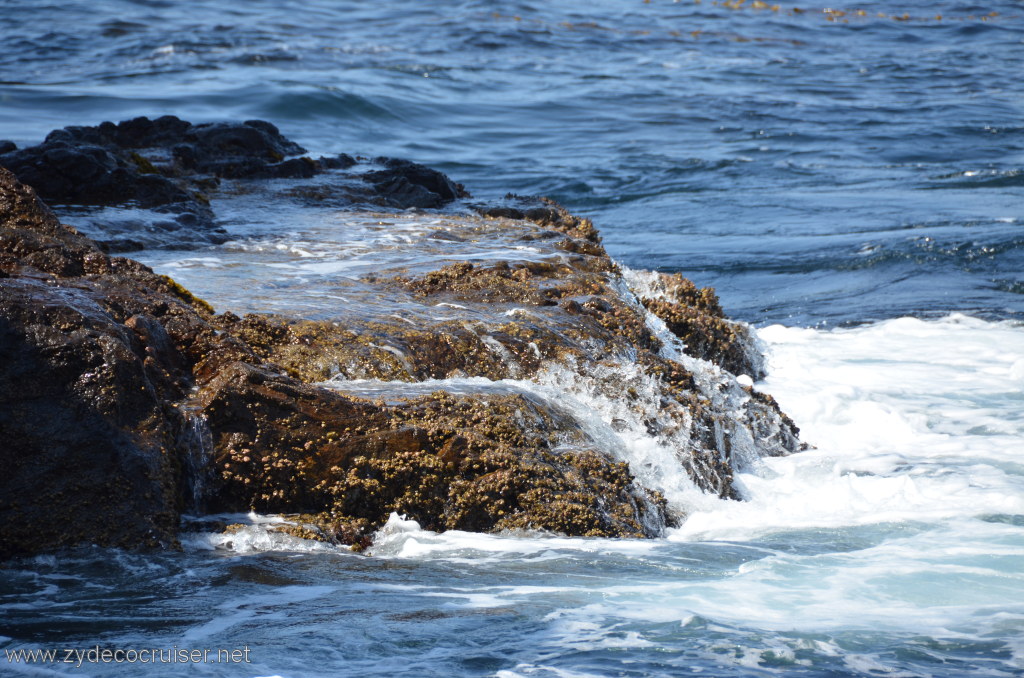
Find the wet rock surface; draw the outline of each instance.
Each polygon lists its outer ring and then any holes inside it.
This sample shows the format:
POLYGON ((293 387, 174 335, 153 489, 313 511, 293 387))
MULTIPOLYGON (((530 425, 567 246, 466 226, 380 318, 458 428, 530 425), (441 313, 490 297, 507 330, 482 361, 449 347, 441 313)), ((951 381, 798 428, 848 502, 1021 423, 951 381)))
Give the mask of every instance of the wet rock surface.
POLYGON ((652 276, 647 291, 650 296, 642 296, 641 301, 645 307, 664 322, 669 330, 683 341, 689 354, 711 362, 734 374, 740 375, 744 374, 758 380, 766 376, 762 359, 747 326, 727 320, 714 290, 710 288, 697 288, 693 282, 679 275, 656 274, 652 276))
POLYGON ((5 470, 0 482, 0 555, 11 555, 84 541, 123 546, 174 543, 178 518, 176 435, 183 421, 172 405, 184 394, 182 360, 158 318, 179 313, 201 323, 200 315, 180 301, 166 281, 133 261, 109 258, 90 241, 62 226, 31 191, 0 169, 0 305, 0 462, 5 470))
POLYGON ((384 169, 367 172, 361 177, 377 189, 381 196, 385 197, 387 206, 402 208, 412 207, 427 208, 436 208, 467 195, 461 185, 457 185, 444 175, 428 167, 402 159, 380 158, 377 161, 384 165, 384 169))
POLYGON ((214 436, 220 488, 212 507, 221 511, 248 505, 261 512, 318 512, 317 521, 339 540, 347 529, 362 537, 393 511, 416 517, 427 529, 488 531, 515 528, 546 529, 569 534, 603 536, 654 536, 665 504, 658 494, 637 487, 624 464, 611 462, 601 453, 583 450, 564 453, 553 450, 550 441, 574 432, 522 396, 463 397, 440 392, 390 405, 376 401, 349 398, 246 365, 236 364, 213 380, 199 396, 214 436))
MULTIPOLYGON (((746 329, 723 318, 715 296, 681 278, 649 274, 637 285, 605 254, 595 227, 548 200, 515 196, 444 221, 449 253, 495 234, 523 244, 523 260, 454 261, 378 270, 346 283, 355 301, 326 318, 222 312, 142 264, 106 253, 95 242, 66 226, 14 175, 0 169, 0 338, 6 359, 0 367, 0 436, 17 442, 0 451, 9 473, 0 483, 0 557, 82 542, 122 545, 175 544, 180 514, 187 510, 300 513, 312 536, 362 548, 391 512, 404 513, 428 529, 488 531, 539 529, 580 536, 650 537, 685 517, 673 501, 679 489, 661 482, 669 466, 705 492, 736 499, 732 473, 754 457, 798 451, 797 429, 770 397, 738 384, 730 372, 760 376, 761 364, 746 329), (668 455, 644 461, 628 459, 610 437, 647 440, 668 455), (587 424, 566 409, 565 397, 586 400, 599 416, 587 424), (361 302, 390 298, 392 307, 361 302)), ((232 173, 253 178, 287 160, 277 156, 301 151, 267 123, 191 125, 173 117, 63 130, 46 143, 90 144, 121 163, 123 149, 190 146, 167 155, 167 162, 226 179, 232 173)), ((322 204, 359 190, 435 206, 465 193, 445 176, 413 163, 381 160, 368 175, 339 177, 329 188, 278 193, 282 200, 322 204)), ((160 174, 180 189, 181 175, 160 174)))

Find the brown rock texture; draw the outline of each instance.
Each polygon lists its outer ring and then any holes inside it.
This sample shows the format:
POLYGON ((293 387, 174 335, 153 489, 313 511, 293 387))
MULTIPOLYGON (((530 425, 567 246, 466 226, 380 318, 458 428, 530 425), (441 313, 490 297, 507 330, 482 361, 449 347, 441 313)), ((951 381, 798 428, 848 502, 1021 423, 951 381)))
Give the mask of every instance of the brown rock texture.
MULTIPOLYGON (((523 261, 447 262, 432 270, 380 271, 357 282, 368 298, 402 297, 408 309, 426 309, 414 320, 370 311, 321 320, 223 312, 138 262, 111 255, 55 217, 30 188, 0 167, 0 462, 0 558, 81 543, 121 546, 174 545, 182 512, 208 510, 301 514, 318 538, 363 547, 392 511, 405 514, 428 529, 487 531, 538 529, 580 536, 655 537, 680 517, 654 485, 641 483, 627 464, 554 401, 521 384, 560 383, 622 406, 621 418, 607 422, 615 430, 631 427, 675 451, 675 463, 703 490, 733 499, 734 448, 757 454, 784 454, 800 449, 796 428, 770 397, 668 358, 667 345, 681 338, 690 354, 731 372, 759 375, 746 329, 725 319, 713 293, 679 277, 661 276, 647 298, 630 295, 617 265, 605 254, 594 226, 548 200, 509 196, 497 206, 474 206, 479 216, 459 216, 470 239, 496 232, 531 244, 532 258, 523 261), (481 377, 494 386, 476 392, 416 389, 385 398, 345 391, 353 378, 405 384, 481 377), (435 317, 436 306, 459 308, 461 316, 435 317), (646 309, 663 320, 670 333, 658 328, 646 309)), ((96 128, 70 128, 52 141, 133 147, 188 133, 203 151, 193 161, 217 165, 216 142, 241 134, 294 150, 260 122, 210 127, 162 119, 96 128)), ((386 170, 363 180, 412 195, 428 189, 452 200, 462 188, 413 163, 382 161, 386 170)), ((261 151, 264 164, 281 158, 261 151)), ((306 192, 301 200, 329 200, 306 192)))

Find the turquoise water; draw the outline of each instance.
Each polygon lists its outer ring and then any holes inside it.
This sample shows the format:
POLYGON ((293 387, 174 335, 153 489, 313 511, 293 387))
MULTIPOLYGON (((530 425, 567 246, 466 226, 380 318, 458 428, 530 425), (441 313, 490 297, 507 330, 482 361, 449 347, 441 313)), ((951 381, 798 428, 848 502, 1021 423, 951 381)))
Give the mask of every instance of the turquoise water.
MULTIPOLYGON (((771 356, 768 390, 797 421, 816 450, 756 465, 739 476, 747 502, 725 502, 695 494, 682 500, 691 518, 663 539, 641 542, 557 538, 543 535, 434 535, 396 517, 369 557, 302 544, 266 530, 267 517, 233 517, 252 524, 230 539, 199 532, 177 553, 139 555, 91 548, 15 562, 0 570, 0 646, 4 650, 118 648, 250 649, 250 663, 190 665, 190 673, 214 676, 870 676, 1024 676, 1024 283, 1024 12, 1019 2, 870 2, 846 6, 727 7, 710 1, 451 3, 71 1, 46 5, 9 0, 0 4, 0 138, 30 146, 56 127, 168 113, 190 120, 267 118, 312 152, 406 156, 445 171, 482 199, 512 192, 545 194, 594 219, 612 256, 632 268, 681 272, 717 289, 729 314, 757 325, 771 356)), ((234 243, 190 252, 146 251, 137 256, 186 283, 221 310, 257 305, 287 312, 297 299, 261 288, 259 298, 238 295, 299 246, 327 267, 309 281, 327 281, 351 253, 312 225, 278 232, 242 208, 224 211, 234 243)), ((4 675, 178 675, 181 664, 5 664, 4 675)), ((594 412, 600 405, 575 392, 566 406, 594 412)))

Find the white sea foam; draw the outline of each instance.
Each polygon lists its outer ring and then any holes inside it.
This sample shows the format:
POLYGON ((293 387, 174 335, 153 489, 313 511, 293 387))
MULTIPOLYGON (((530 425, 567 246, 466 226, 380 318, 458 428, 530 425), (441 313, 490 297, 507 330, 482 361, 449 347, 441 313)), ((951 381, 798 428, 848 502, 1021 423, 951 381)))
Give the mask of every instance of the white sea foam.
POLYGON ((294 613, 303 610, 303 604, 333 593, 336 589, 330 586, 293 585, 276 587, 272 593, 262 592, 257 595, 249 595, 230 599, 217 605, 218 614, 209 622, 191 627, 183 633, 179 642, 183 645, 188 644, 195 644, 241 624, 262 623, 277 623, 287 621, 294 613))
MULTIPOLYGON (((666 581, 607 587, 602 590, 602 601, 564 614, 568 623, 580 619, 609 618, 649 622, 685 622, 695 616, 781 631, 894 630, 910 629, 935 635, 969 635, 990 631, 1001 622, 999 614, 1024 622, 1024 576, 1018 565, 1024 555, 1024 545, 1019 528, 965 522, 948 528, 928 530, 906 537, 874 537, 882 543, 866 548, 816 554, 778 553, 744 563, 728 576, 695 581, 666 581), (964 544, 964 552, 950 551, 950 544, 964 544)), ((576 637, 571 628, 561 628, 569 637, 576 637)))
POLYGON ((859 525, 896 521, 928 521, 989 514, 1024 514, 1024 385, 1017 374, 1024 355, 1024 327, 1007 323, 992 323, 957 315, 936 322, 906 318, 853 329, 826 331, 771 326, 758 332, 770 351, 770 377, 757 387, 771 393, 802 428, 802 438, 818 448, 791 457, 767 459, 757 472, 738 475, 748 502, 722 502, 694 512, 674 537, 688 539, 744 539, 772 530, 859 525))
POLYGON ((428 559, 436 558, 448 561, 477 564, 501 560, 529 558, 533 561, 565 557, 573 553, 614 554, 630 554, 639 555, 649 553, 659 545, 655 540, 626 540, 591 538, 571 538, 540 532, 518 531, 514 533, 492 534, 473 533, 456 530, 438 533, 422 529, 418 522, 392 513, 387 523, 375 533, 373 546, 367 551, 368 555, 382 557, 428 559))
MULTIPOLYGON (((763 384, 803 426, 805 439, 819 446, 816 450, 768 461, 758 470, 739 475, 749 502, 710 500, 664 541, 659 554, 707 556, 742 545, 764 549, 731 565, 723 560, 720 576, 630 582, 602 587, 600 599, 553 614, 551 631, 559 644, 583 642, 594 635, 589 624, 608 632, 622 625, 677 623, 686 626, 704 620, 779 633, 908 632, 938 638, 977 640, 1012 637, 1024 629, 1024 534, 1024 466, 1019 462, 1024 421, 1021 388, 1014 371, 1024 355, 1024 327, 953 316, 933 321, 901 319, 853 329, 828 331, 774 327, 759 332, 771 351, 772 376, 763 384)), ((744 649, 737 644, 725 656, 738 665, 752 667, 794 662, 798 652, 841 657, 853 672, 891 671, 891 660, 869 652, 851 654, 828 641, 781 635, 769 644, 744 649)), ((998 676, 1021 659, 1020 647, 1006 647, 1014 656, 993 670, 998 676)), ((550 675, 544 666, 521 666, 508 675, 550 675)), ((709 657, 726 661, 713 647, 709 657)))
POLYGON ((225 514, 207 518, 220 518, 222 522, 235 526, 230 531, 194 532, 184 534, 181 538, 182 545, 188 549, 198 551, 224 551, 239 554, 257 553, 271 551, 314 552, 348 552, 347 547, 341 547, 313 540, 304 539, 279 531, 280 527, 298 524, 280 516, 258 514, 253 512, 248 514, 225 514))

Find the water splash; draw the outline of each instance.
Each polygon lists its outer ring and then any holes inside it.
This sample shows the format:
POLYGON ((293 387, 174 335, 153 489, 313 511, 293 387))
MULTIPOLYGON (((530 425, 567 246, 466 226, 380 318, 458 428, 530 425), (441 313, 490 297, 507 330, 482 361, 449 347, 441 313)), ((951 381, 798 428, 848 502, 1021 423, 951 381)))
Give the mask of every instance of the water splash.
POLYGON ((182 428, 179 440, 184 451, 183 458, 183 478, 184 490, 182 494, 187 500, 185 511, 193 513, 202 513, 205 508, 205 498, 213 473, 212 465, 213 447, 212 433, 205 418, 196 408, 182 407, 182 428))

